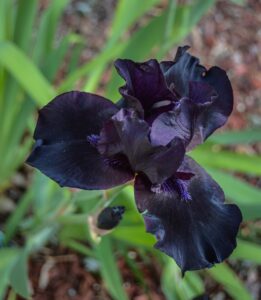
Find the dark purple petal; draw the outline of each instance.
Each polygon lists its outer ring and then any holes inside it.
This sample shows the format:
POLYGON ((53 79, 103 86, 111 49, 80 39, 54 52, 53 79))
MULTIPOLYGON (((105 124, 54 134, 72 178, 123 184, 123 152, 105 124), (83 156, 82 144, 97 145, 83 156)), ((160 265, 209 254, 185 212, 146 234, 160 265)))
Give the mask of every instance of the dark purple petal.
POLYGON ((161 183, 167 178, 173 175, 182 162, 185 152, 185 148, 182 140, 178 138, 173 139, 168 147, 158 146, 154 146, 150 143, 149 136, 150 129, 147 123, 143 120, 137 117, 137 116, 133 110, 121 109, 113 118, 114 124, 119 136, 123 148, 123 152, 128 158, 133 170, 136 172, 143 172, 148 176, 152 183, 161 183))
POLYGON ((160 114, 153 122, 151 128, 150 138, 153 145, 161 145, 165 146, 169 144, 169 143, 173 138, 177 137, 183 140, 185 145, 188 145, 192 137, 193 127, 193 118, 194 106, 190 99, 186 98, 182 98, 176 105, 173 109, 167 112, 160 114))
POLYGON ((174 89, 182 97, 187 97, 192 96, 195 102, 202 101, 206 102, 209 97, 211 98, 211 104, 198 111, 194 123, 194 136, 190 146, 189 147, 190 149, 203 141, 214 131, 225 123, 233 108, 233 93, 231 85, 225 71, 217 67, 213 67, 208 70, 200 64, 199 59, 187 53, 188 46, 184 47, 179 47, 175 58, 173 62, 165 62, 161 63, 161 67, 164 73, 165 78, 169 88, 174 89), (189 82, 198 82, 203 84, 207 84, 212 88, 208 88, 205 86, 199 85, 191 87, 189 82), (216 96, 211 97, 210 93, 215 91, 216 96))
POLYGON ((113 120, 110 120, 105 124, 100 133, 99 140, 97 143, 97 148, 102 155, 110 156, 122 152, 123 148, 123 146, 121 142, 120 137, 115 127, 113 120))
POLYGON ((208 84, 203 82, 191 81, 189 83, 189 99, 193 100, 192 101, 192 103, 199 105, 206 105, 212 104, 212 103, 217 97, 218 96, 216 92, 213 88, 213 87, 208 84))
POLYGON ((86 141, 59 142, 40 146, 35 148, 29 157, 27 161, 28 164, 38 169, 43 173, 61 185, 64 186, 90 190, 93 189, 107 189, 125 183, 133 178, 133 174, 130 169, 119 163, 117 165, 113 165, 99 154, 96 148, 94 147, 87 141, 86 141))
POLYGON ((153 145, 166 145, 175 137, 182 138, 189 151, 194 143, 203 142, 201 135, 197 138, 199 131, 201 132, 201 127, 197 125, 198 119, 202 112, 206 110, 214 101, 216 94, 212 87, 205 83, 197 82, 190 82, 189 89, 189 98, 186 97, 181 99, 173 108, 167 112, 161 114, 153 121, 150 136, 153 145))
POLYGON ((120 185, 133 178, 133 174, 129 168, 127 168, 125 163, 121 164, 121 160, 117 164, 112 164, 105 159, 101 155, 95 147, 98 142, 100 131, 103 125, 112 115, 118 111, 117 107, 112 103, 104 98, 91 94, 80 92, 68 92, 57 97, 42 109, 39 111, 39 117, 34 135, 36 142, 34 149, 26 162, 32 166, 37 168, 62 186, 66 186, 87 189, 103 189, 110 188, 116 185, 120 185))
POLYGON ((142 214, 144 218, 147 231, 155 235, 157 239, 156 248, 173 257, 183 272, 190 270, 195 270, 210 267, 214 264, 222 261, 230 255, 236 246, 236 237, 242 217, 240 211, 236 205, 230 204, 224 204, 224 193, 217 183, 197 164, 190 158, 186 156, 180 172, 194 173, 194 175, 189 181, 182 181, 186 184, 185 191, 191 196, 191 200, 187 201, 189 199, 182 200, 182 196, 178 190, 175 177, 167 181, 168 188, 163 184, 162 189, 154 193, 150 182, 145 176, 137 175, 135 181, 135 197, 138 209, 142 214))
POLYGON ((99 134, 104 123, 114 114, 118 111, 118 107, 110 101, 100 96, 83 92, 73 91, 71 92, 65 93, 58 96, 39 111, 39 116, 34 135, 35 140, 40 139, 44 140, 44 144, 61 141, 86 140, 89 135, 99 134))
POLYGON ((155 103, 166 100, 171 101, 175 101, 177 100, 173 93, 167 88, 165 80, 159 64, 156 59, 152 59, 146 62, 140 63, 136 63, 130 60, 124 59, 119 59, 115 62, 115 66, 120 75, 125 79, 126 85, 121 88, 120 91, 125 100, 121 103, 122 107, 133 108, 141 113, 145 110, 145 114, 149 114, 150 111, 155 103))
POLYGON ((184 181, 191 179, 195 174, 191 172, 186 171, 184 172, 185 171, 180 171, 180 167, 178 171, 177 171, 175 175, 176 177, 177 178, 181 180, 186 180, 184 181))

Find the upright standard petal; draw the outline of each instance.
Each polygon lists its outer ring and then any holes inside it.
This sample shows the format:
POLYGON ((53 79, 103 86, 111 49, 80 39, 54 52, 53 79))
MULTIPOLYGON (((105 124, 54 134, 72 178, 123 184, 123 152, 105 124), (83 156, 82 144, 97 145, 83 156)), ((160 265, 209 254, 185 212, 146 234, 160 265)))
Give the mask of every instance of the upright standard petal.
POLYGON ((186 147, 192 139, 193 131, 193 126, 194 106, 189 98, 183 98, 177 103, 173 109, 167 112, 161 114, 152 122, 151 129, 150 138, 153 145, 160 145, 165 146, 169 144, 171 140, 177 137, 183 140, 186 147))
POLYGON ((125 79, 126 85, 120 88, 121 93, 127 103, 125 101, 124 107, 133 108, 141 113, 145 113, 145 115, 152 113, 153 105, 158 102, 163 102, 163 104, 168 104, 173 101, 177 101, 177 99, 173 93, 169 90, 166 84, 165 79, 162 72, 159 64, 157 60, 153 59, 146 62, 141 63, 137 63, 130 60, 124 59, 119 59, 115 62, 115 66, 120 75, 125 79))
MULTIPOLYGON (((216 96, 217 96, 215 90, 208 84, 200 82, 189 82, 189 97, 184 97, 180 99, 172 109, 167 112, 161 114, 153 121, 151 131, 151 140, 154 145, 166 145, 175 137, 182 138, 188 150, 192 149, 196 145, 203 142, 203 138, 201 129, 201 125, 198 124, 202 111, 206 111, 212 104, 216 96)), ((204 124, 204 120, 200 123, 204 124)))
POLYGON ((168 146, 153 146, 149 139, 149 135, 150 129, 147 123, 143 120, 139 118, 134 110, 121 109, 117 114, 113 116, 113 121, 123 148, 122 151, 128 158, 130 164, 133 170, 138 173, 141 172, 147 175, 153 184, 159 184, 175 173, 182 161, 185 153, 185 147, 182 139, 178 138, 173 139, 168 146))
POLYGON ((176 178, 169 179, 157 192, 153 192, 151 182, 144 176, 138 175, 135 180, 135 197, 138 209, 143 215, 147 231, 155 235, 157 239, 156 248, 173 257, 183 272, 190 270, 196 270, 209 267, 226 259, 232 252, 236 245, 236 237, 240 223, 242 219, 241 213, 237 206, 232 204, 224 204, 224 195, 222 190, 214 180, 197 164, 191 158, 186 157, 180 169, 180 172, 187 172, 195 175, 186 181, 176 182, 176 178), (182 189, 192 198, 186 200, 182 200, 182 189), (183 188, 179 185, 183 182, 183 188))
POLYGON ((39 117, 34 135, 36 142, 35 146, 26 163, 37 168, 62 186, 74 187, 84 189, 104 189, 125 183, 133 178, 133 172, 124 166, 116 166, 111 164, 99 153, 94 144, 96 135, 97 137, 103 125, 112 115, 118 111, 117 107, 112 103, 106 99, 95 95, 81 92, 68 92, 57 97, 42 109, 39 113, 39 117))
POLYGON ((194 123, 194 136, 189 148, 193 148, 197 144, 203 141, 218 128, 224 125, 233 108, 233 93, 231 85, 225 71, 218 67, 213 67, 208 70, 200 64, 199 59, 186 52, 189 47, 185 46, 186 47, 179 47, 175 58, 173 62, 162 62, 161 67, 167 83, 169 87, 176 90, 180 97, 191 97, 197 103, 200 101, 206 102, 206 99, 212 96, 210 105, 207 106, 197 112, 194 123), (196 82, 204 84, 208 84, 211 88, 201 85, 190 86, 190 82, 196 82), (210 95, 209 92, 214 92, 214 95, 210 95))

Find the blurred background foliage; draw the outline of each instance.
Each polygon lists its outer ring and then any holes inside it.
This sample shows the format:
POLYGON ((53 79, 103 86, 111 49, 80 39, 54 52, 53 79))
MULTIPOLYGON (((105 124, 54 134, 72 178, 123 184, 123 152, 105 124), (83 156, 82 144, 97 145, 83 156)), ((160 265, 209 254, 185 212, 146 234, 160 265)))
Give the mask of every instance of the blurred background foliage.
MULTIPOLYGON (((37 110, 59 93, 74 89, 100 93, 115 101, 119 98, 118 88, 123 82, 113 69, 112 62, 117 58, 129 58, 140 61, 153 57, 158 59, 171 58, 177 45, 183 45, 186 37, 197 27, 198 21, 217 5, 215 0, 176 1, 172 0, 109 0, 105 1, 33 0, 0 0, 0 295, 1 299, 112 299, 120 300, 131 299, 167 299, 188 300, 206 293, 213 299, 259 299, 261 286, 251 285, 247 281, 250 275, 255 283, 260 279, 261 249, 260 243, 261 237, 260 219, 261 211, 261 192, 260 187, 261 163, 260 150, 261 132, 258 122, 241 130, 232 130, 228 126, 224 132, 217 133, 206 143, 192 152, 191 156, 204 166, 223 188, 228 201, 236 203, 242 210, 244 220, 238 238, 238 246, 229 260, 211 269, 198 272, 188 272, 183 279, 174 261, 153 249, 154 238, 145 232, 143 221, 135 207, 132 188, 128 186, 106 192, 80 191, 62 188, 38 172, 23 164, 32 146, 32 137, 37 115, 37 110), (90 217, 109 204, 126 206, 126 212, 120 225, 109 234, 100 238, 96 236, 89 225, 90 217), (53 289, 66 291, 50 295, 51 283, 51 272, 57 264, 64 264, 63 272, 75 280, 61 289, 62 282, 53 289), (91 26, 88 22, 99 9, 97 22, 91 26), (73 268, 69 269, 70 263, 82 271, 76 276, 73 268), (84 280, 92 283, 83 288, 84 280), (106 10, 110 12, 110 16, 103 14, 106 10), (97 24, 102 24, 101 30, 97 24)), ((243 9, 252 3, 233 0, 232 7, 243 9)), ((208 50, 209 45, 201 46, 204 50, 200 56, 208 50)))

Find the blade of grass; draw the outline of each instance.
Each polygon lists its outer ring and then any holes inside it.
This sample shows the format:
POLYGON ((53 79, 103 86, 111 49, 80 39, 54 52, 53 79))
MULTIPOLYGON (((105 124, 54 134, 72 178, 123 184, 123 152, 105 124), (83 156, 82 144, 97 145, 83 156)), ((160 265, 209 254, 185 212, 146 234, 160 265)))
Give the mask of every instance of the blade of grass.
POLYGON ((25 130, 27 126, 27 121, 29 117, 33 111, 35 104, 29 98, 24 101, 15 101, 12 106, 9 106, 9 110, 5 111, 4 121, 3 126, 1 133, 0 161, 3 160, 1 163, 2 167, 2 170, 0 170, 0 174, 3 174, 4 165, 7 165, 9 162, 9 158, 14 159, 13 153, 17 151, 19 147, 25 130))
POLYGON ((70 73, 77 69, 79 65, 81 54, 84 49, 86 46, 83 40, 78 39, 78 41, 75 41, 72 47, 70 59, 68 63, 67 70, 68 73, 70 73))
POLYGON ((31 46, 30 39, 31 41, 34 20, 37 12, 37 7, 38 1, 36 0, 27 0, 25 1, 18 1, 17 6, 18 6, 17 11, 15 26, 14 38, 14 42, 20 49, 24 50, 28 50, 31 46))
POLYGON ((71 239, 67 239, 69 240, 63 240, 62 243, 65 246, 70 248, 75 251, 79 252, 79 253, 84 255, 88 257, 95 257, 96 255, 93 250, 92 250, 86 246, 79 242, 71 239))
POLYGON ((4 299, 5 293, 8 286, 9 280, 9 276, 12 270, 12 269, 16 262, 18 257, 19 257, 20 252, 19 250, 14 248, 13 249, 7 248, 9 249, 0 249, 0 258, 1 256, 0 265, 0 279, 1 277, 0 284, 0 299, 4 299))
POLYGON ((261 265, 261 246, 255 243, 246 241, 239 239, 237 242, 237 246, 236 248, 232 254, 231 258, 239 259, 242 260, 246 261, 250 261, 259 265, 261 265))
POLYGON ((221 186, 224 190, 228 197, 232 199, 238 203, 239 204, 260 204, 261 194, 261 190, 249 184, 244 181, 229 174, 215 169, 206 168, 210 174, 221 186))
MULTIPOLYGON (((6 7, 6 1, 0 1, 0 42, 6 39, 6 20, 7 16, 6 7)), ((4 94, 5 86, 4 82, 5 80, 5 73, 4 69, 0 64, 0 114, 2 117, 3 113, 3 109, 2 109, 4 98, 4 94)), ((0 127, 1 129, 1 125, 0 123, 0 127)))
POLYGON ((5 243, 7 244, 14 236, 21 222, 29 208, 30 205, 33 199, 33 196, 32 189, 29 189, 24 195, 19 202, 16 208, 9 218, 5 224, 5 243))
POLYGON ((55 93, 52 87, 37 68, 27 56, 22 52, 13 44, 9 42, 0 42, 0 62, 16 79, 19 83, 25 90, 34 100, 38 105, 42 105, 46 104, 49 100, 53 98, 55 93))
POLYGON ((10 284, 14 291, 18 294, 27 299, 31 296, 32 292, 29 282, 28 271, 28 267, 27 263, 28 259, 28 254, 26 250, 25 249, 21 251, 18 259, 11 272, 10 277, 10 284))
POLYGON ((55 1, 51 1, 48 7, 41 17, 40 28, 39 27, 37 38, 35 42, 35 47, 33 53, 33 60, 38 64, 45 63, 44 58, 52 51, 59 20, 62 14, 65 7, 68 3, 69 0, 57 0, 55 1))
POLYGON ((57 72, 63 61, 66 54, 69 49, 70 45, 70 36, 66 35, 60 42, 58 47, 52 51, 49 55, 45 60, 45 64, 43 65, 42 70, 43 73, 49 81, 53 81, 57 72))
POLYGON ((206 150, 198 148, 190 152, 190 156, 195 159, 199 163, 208 167, 217 168, 241 172, 248 174, 257 175, 261 175, 261 157, 256 155, 249 155, 236 153, 228 151, 220 151, 216 152, 212 150, 206 150))
POLYGON ((172 27, 171 34, 164 44, 163 50, 159 52, 158 59, 162 58, 168 50, 172 48, 174 44, 177 44, 185 38, 196 24, 197 24, 202 17, 214 4, 216 0, 208 0, 204 1, 196 0, 190 3, 178 5, 176 7, 175 13, 175 17, 173 17, 174 22, 172 23, 172 27))
POLYGON ((96 66, 104 65, 117 56, 122 50, 125 46, 124 42, 123 44, 118 44, 109 50, 111 51, 106 51, 100 52, 102 53, 94 58, 94 59, 80 67, 66 77, 58 88, 58 92, 63 92, 73 88, 73 86, 77 80, 78 80, 82 77, 85 76, 90 73, 98 67, 96 66))
POLYGON ((96 247, 96 253, 101 265, 101 270, 102 276, 110 294, 112 295, 114 299, 121 300, 126 300, 128 299, 126 294, 123 288, 123 285, 121 277, 116 263, 115 258, 112 247, 111 242, 108 236, 104 236, 101 240, 101 241, 96 247))
POLYGON ((113 231, 112 236, 121 241, 126 243, 127 244, 137 246, 147 247, 147 248, 151 249, 155 243, 155 238, 151 235, 145 232, 145 226, 121 226, 123 225, 119 226, 113 231))
POLYGON ((4 163, 0 171, 0 190, 2 189, 11 177, 16 169, 23 163, 28 155, 30 149, 32 145, 32 140, 31 138, 27 138, 23 143, 23 144, 16 147, 12 149, 12 152, 9 152, 7 156, 6 155, 6 160, 3 160, 4 163))
POLYGON ((15 24, 15 20, 17 8, 17 6, 15 5, 13 0, 3 0, 0 2, 3 2, 4 10, 3 12, 5 16, 3 19, 4 24, 5 38, 7 40, 13 40, 14 34, 15 24))
POLYGON ((261 214, 261 201, 260 203, 261 195, 261 191, 257 188, 231 175, 221 171, 214 169, 207 168, 207 170, 212 177, 218 182, 224 191, 226 196, 231 199, 237 204, 238 204, 243 214, 244 220, 260 218, 261 214))
POLYGON ((161 1, 157 0, 143 0, 142 2, 139 0, 131 0, 133 1, 125 0, 121 0, 123 1, 118 1, 113 22, 111 29, 111 33, 108 42, 108 47, 115 43, 126 30, 137 20, 147 11, 151 9, 154 5, 161 1))
POLYGON ((224 263, 215 266, 207 270, 206 272, 212 276, 216 281, 220 283, 231 297, 236 300, 254 300, 250 293, 249 292, 245 287, 243 282, 239 279, 232 269, 228 267, 228 265, 224 263))
POLYGON ((256 128, 254 129, 250 129, 243 131, 230 131, 213 135, 208 140, 208 141, 224 145, 246 144, 261 142, 261 128, 256 128))
POLYGON ((165 262, 163 272, 161 279, 161 284, 163 291, 165 295, 168 300, 183 300, 192 299, 196 296, 204 292, 204 286, 202 281, 200 277, 196 273, 190 272, 185 274, 184 278, 181 277, 181 272, 176 264, 172 259, 168 257, 164 257, 165 262))
POLYGON ((176 16, 177 3, 176 0, 169 0, 168 7, 168 12, 166 25, 164 35, 164 39, 162 45, 161 49, 160 47, 159 57, 163 57, 165 52, 166 52, 166 48, 169 43, 169 40, 172 34, 174 21, 176 16))

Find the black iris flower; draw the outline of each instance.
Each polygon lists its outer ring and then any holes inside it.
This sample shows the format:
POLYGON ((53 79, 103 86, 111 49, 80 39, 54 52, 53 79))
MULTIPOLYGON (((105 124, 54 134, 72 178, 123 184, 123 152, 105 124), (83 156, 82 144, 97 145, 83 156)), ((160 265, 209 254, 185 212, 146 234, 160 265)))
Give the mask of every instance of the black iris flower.
POLYGON ((190 55, 187 46, 178 48, 174 61, 159 62, 153 59, 142 63, 137 63, 130 60, 117 60, 114 65, 126 84, 120 88, 121 100, 116 104, 98 95, 83 92, 73 91, 58 96, 39 111, 39 117, 34 135, 35 146, 27 161, 32 166, 37 168, 62 186, 72 187, 89 190, 96 189, 108 189, 134 180, 134 192, 138 210, 143 216, 147 232, 154 234, 157 240, 155 247, 175 260, 183 272, 210 267, 228 257, 236 246, 236 237, 242 217, 237 205, 224 203, 225 199, 222 189, 194 160, 184 153, 202 143, 218 128, 224 124, 231 113, 233 105, 233 95, 230 82, 224 70, 217 67, 207 69, 199 63, 199 59, 190 55))

